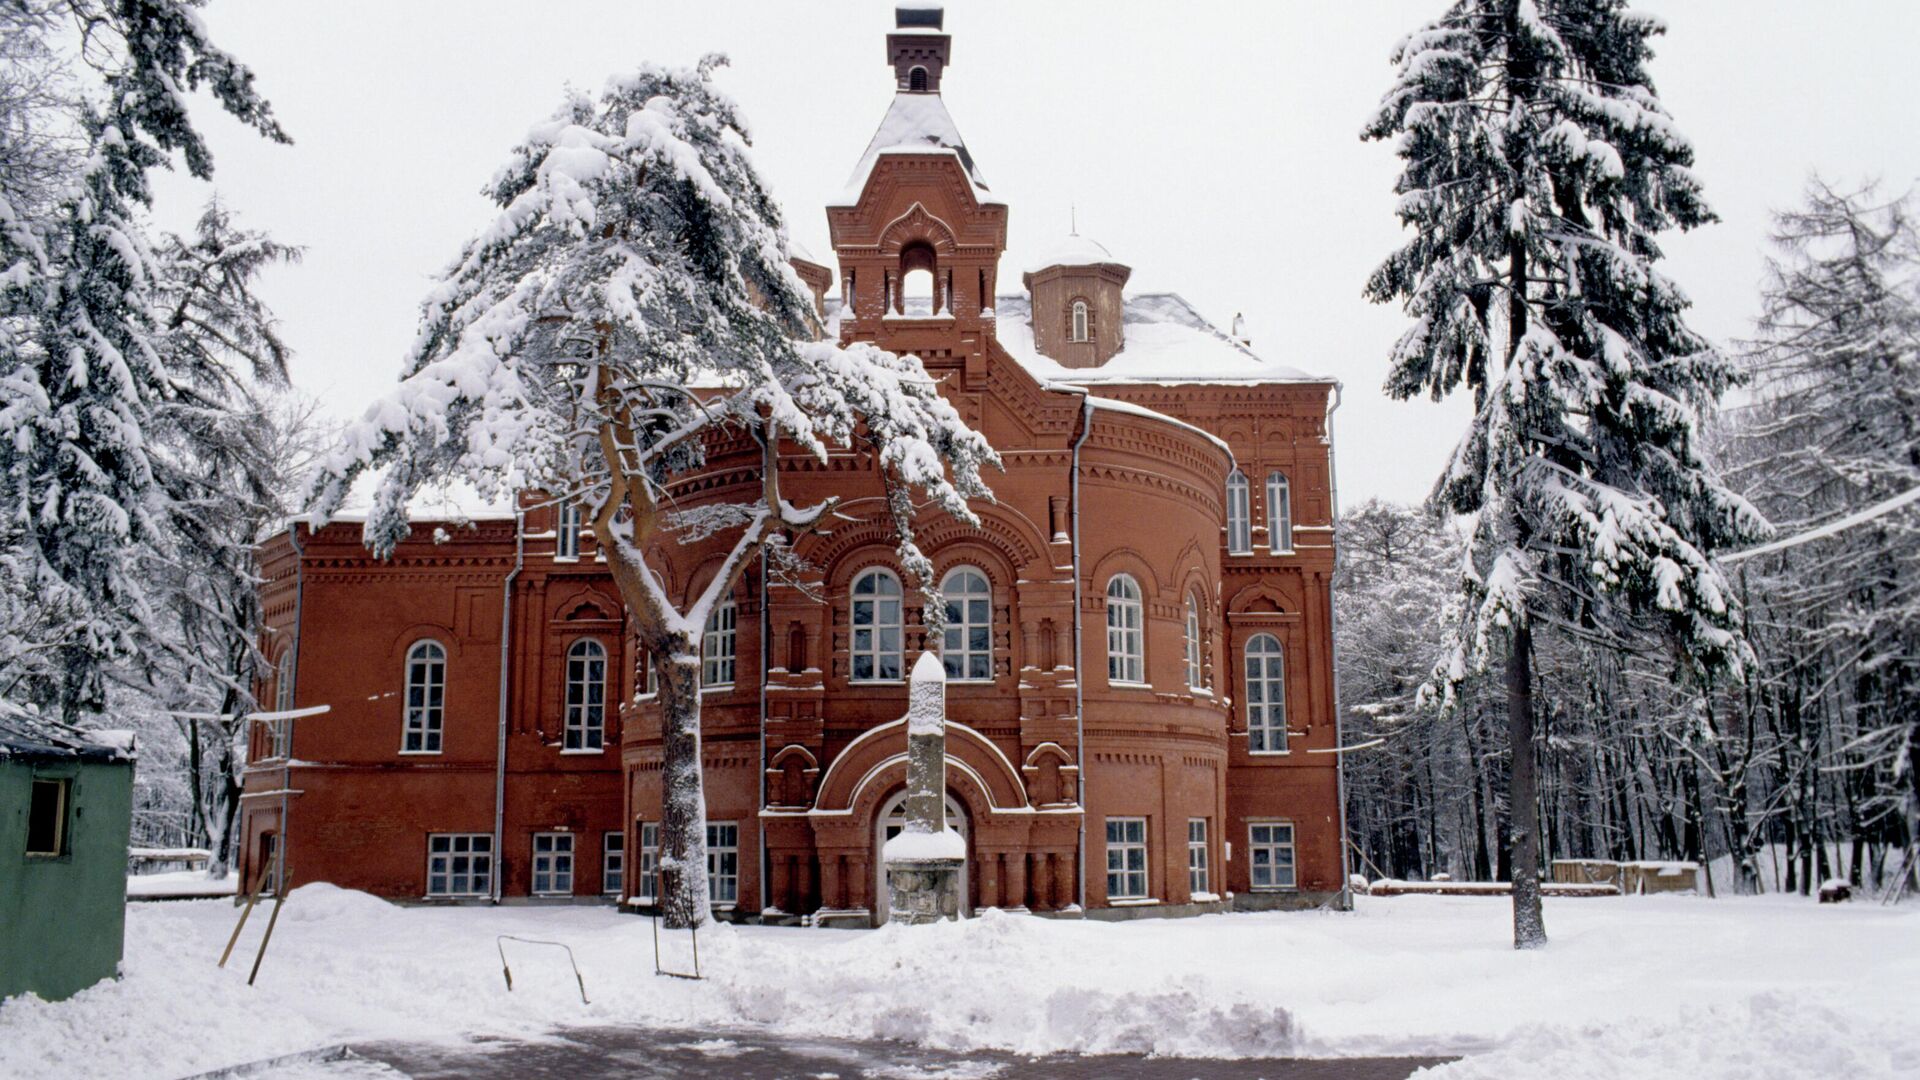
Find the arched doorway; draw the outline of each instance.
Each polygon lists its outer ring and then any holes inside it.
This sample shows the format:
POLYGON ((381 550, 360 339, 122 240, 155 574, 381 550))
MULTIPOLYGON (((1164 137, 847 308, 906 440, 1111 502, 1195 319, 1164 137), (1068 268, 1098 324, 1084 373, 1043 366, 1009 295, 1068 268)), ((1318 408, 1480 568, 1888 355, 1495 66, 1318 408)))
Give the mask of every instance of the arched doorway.
MULTIPOLYGON (((873 862, 876 874, 873 911, 873 926, 879 926, 888 921, 890 905, 883 849, 885 842, 900 833, 906 824, 906 794, 903 790, 885 804, 876 818, 873 847, 873 862)), ((964 838, 969 835, 968 821, 960 803, 949 791, 944 798, 947 823, 964 838)), ((962 917, 970 916, 970 856, 962 868, 960 898, 962 917)))

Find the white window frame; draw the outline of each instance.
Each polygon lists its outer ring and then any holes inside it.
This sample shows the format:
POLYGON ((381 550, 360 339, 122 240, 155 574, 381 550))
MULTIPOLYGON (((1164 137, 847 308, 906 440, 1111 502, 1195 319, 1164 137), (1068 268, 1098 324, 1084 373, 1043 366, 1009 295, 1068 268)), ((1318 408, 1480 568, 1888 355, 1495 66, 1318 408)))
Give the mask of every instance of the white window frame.
POLYGON ((636 822, 639 847, 637 854, 634 900, 639 903, 650 904, 658 902, 660 822, 636 822))
POLYGON ((1107 866, 1107 900, 1115 901, 1149 899, 1149 876, 1147 818, 1142 817, 1107 817, 1105 823, 1107 866))
POLYGON ((1229 554, 1236 555, 1252 554, 1252 549, 1249 481, 1243 472, 1236 468, 1229 476, 1226 483, 1227 525, 1227 549, 1229 554))
MULTIPOLYGON (((276 666, 275 687, 275 710, 282 712, 290 711, 294 706, 294 650, 289 645, 282 653, 276 666)), ((267 729, 269 741, 268 756, 272 758, 287 758, 290 754, 291 720, 277 719, 268 723, 267 729)))
POLYGON ((737 822, 711 822, 707 824, 708 872, 710 902, 713 907, 731 908, 738 902, 739 882, 739 830, 737 822))
POLYGON ((580 535, 581 527, 578 506, 571 501, 561 501, 557 507, 555 551, 555 562, 577 562, 580 552, 580 535))
POLYGON ((1144 660, 1144 597, 1138 581, 1128 574, 1119 573, 1110 578, 1106 590, 1106 617, 1109 684, 1146 686, 1144 660))
POLYGON ((730 592, 711 611, 702 635, 701 690, 716 690, 730 688, 735 684, 737 659, 737 607, 730 592))
POLYGON ((1189 818, 1187 825, 1187 860, 1190 894, 1212 893, 1208 849, 1207 818, 1189 818))
POLYGON ((495 867, 491 833, 428 833, 427 885, 426 896, 430 898, 449 899, 484 898, 490 895, 495 867), (436 891, 434 885, 436 875, 445 878, 442 888, 436 891), (466 868, 463 872, 455 869, 459 859, 466 859, 466 868), (435 862, 444 858, 444 867, 436 872, 435 862), (436 851, 436 842, 445 841, 445 850, 436 851), (468 886, 463 890, 453 887, 457 881, 468 886), (476 863, 485 868, 476 870, 476 863))
POLYGON ((899 578, 890 570, 883 567, 868 567, 855 576, 849 590, 849 681, 853 683, 900 683, 904 678, 904 593, 899 578), (870 580, 875 582, 872 592, 861 593, 862 584, 870 580), (886 647, 887 631, 893 631, 893 648, 886 647), (860 670, 862 659, 869 663, 868 674, 862 675, 860 670), (892 666, 892 674, 887 674, 888 661, 892 666), (892 610, 890 622, 887 611, 890 603, 892 610), (891 588, 890 592, 881 590, 883 584, 891 588))
POLYGON ((1199 609, 1199 604, 1194 594, 1190 592, 1187 597, 1184 636, 1185 659, 1188 688, 1194 690, 1206 689, 1202 652, 1202 642, 1199 609))
POLYGON ((1278 637, 1263 631, 1249 638, 1244 648, 1242 671, 1243 689, 1250 754, 1288 754, 1286 712, 1285 649, 1278 637))
POLYGON ((534 833, 532 843, 532 861, 531 894, 535 896, 570 896, 574 894, 575 874, 575 846, 573 833, 564 831, 534 833))
POLYGON ((1289 891, 1297 889, 1297 870, 1294 822, 1282 819, 1248 821, 1249 844, 1248 857, 1250 888, 1256 891, 1289 891), (1263 870, 1269 879, 1266 883, 1260 882, 1263 870))
POLYGON ((992 630, 992 585, 985 572, 972 565, 961 565, 948 570, 940 589, 947 619, 940 652, 949 682, 991 682, 993 677, 992 630), (968 576, 976 580, 979 588, 968 588, 968 576), (983 634, 985 644, 974 646, 983 634))
POLYGON ((1290 498, 1290 482, 1283 472, 1276 470, 1269 473, 1266 484, 1268 540, 1270 553, 1277 555, 1293 553, 1293 531, 1290 498))
POLYGON ((625 833, 620 830, 608 830, 603 835, 602 868, 602 895, 618 896, 624 889, 625 851, 625 833))
POLYGON ((1070 341, 1074 343, 1083 343, 1090 340, 1090 308, 1086 300, 1074 300, 1071 306, 1070 325, 1070 341))
POLYGON ((448 655, 446 647, 435 639, 421 639, 409 647, 403 669, 403 740, 400 752, 404 755, 437 755, 444 751, 445 700, 447 685, 448 655), (422 702, 417 708, 414 703, 416 676, 420 676, 422 702))
POLYGON ((579 638, 569 646, 565 660, 565 688, 562 754, 598 754, 604 752, 608 665, 608 650, 595 638, 579 638))

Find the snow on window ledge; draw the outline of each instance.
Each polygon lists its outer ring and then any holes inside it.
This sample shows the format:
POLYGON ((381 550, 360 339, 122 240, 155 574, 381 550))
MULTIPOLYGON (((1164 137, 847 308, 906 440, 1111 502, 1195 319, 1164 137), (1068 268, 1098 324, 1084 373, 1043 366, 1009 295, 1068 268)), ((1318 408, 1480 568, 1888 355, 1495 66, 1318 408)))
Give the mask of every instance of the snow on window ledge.
POLYGON ((563 756, 597 756, 605 753, 605 746, 598 748, 586 748, 562 749, 559 753, 563 756))
POLYGON ((1209 892, 1198 892, 1190 894, 1190 902, 1197 903, 1211 903, 1220 901, 1221 897, 1217 894, 1209 892))
POLYGON ((403 750, 397 752, 401 756, 442 756, 443 751, 439 750, 403 750))
POLYGON ((1117 907, 1133 907, 1154 906, 1162 904, 1161 900, 1157 898, 1111 898, 1108 906, 1117 907))

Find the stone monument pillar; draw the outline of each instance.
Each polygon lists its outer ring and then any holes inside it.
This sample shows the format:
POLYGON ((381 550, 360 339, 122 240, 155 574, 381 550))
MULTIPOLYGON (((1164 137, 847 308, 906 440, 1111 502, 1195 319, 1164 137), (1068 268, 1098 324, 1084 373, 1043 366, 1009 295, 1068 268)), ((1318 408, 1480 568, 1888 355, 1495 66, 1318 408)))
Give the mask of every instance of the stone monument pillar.
POLYGON ((901 833, 886 842, 883 852, 887 873, 891 921, 918 924, 959 917, 965 842, 945 821, 944 666, 932 652, 925 652, 911 671, 909 709, 906 719, 908 746, 906 822, 901 833))

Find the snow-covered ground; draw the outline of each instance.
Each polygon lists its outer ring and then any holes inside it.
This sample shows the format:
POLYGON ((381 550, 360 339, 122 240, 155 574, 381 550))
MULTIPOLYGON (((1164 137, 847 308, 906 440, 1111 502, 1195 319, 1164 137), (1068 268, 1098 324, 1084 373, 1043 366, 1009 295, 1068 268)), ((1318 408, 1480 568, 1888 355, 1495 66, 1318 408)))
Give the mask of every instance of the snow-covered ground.
MULTIPOLYGON (((700 935, 704 983, 654 977, 650 921, 595 907, 407 909, 327 886, 307 886, 288 898, 256 989, 244 983, 265 919, 257 912, 227 970, 214 968, 236 912, 220 900, 131 906, 124 977, 56 1005, 23 998, 0 1005, 0 1076, 165 1077, 352 1039, 456 1039, 470 1033, 535 1037, 556 1024, 628 1022, 707 1031, 735 1024, 794 1034, 911 1040, 935 1047, 1234 1056, 1462 1053, 1467 1059, 1423 1075, 1442 1077, 1888 1077, 1920 1075, 1920 908, 1860 903, 1822 907, 1796 897, 1709 900, 1687 896, 1547 901, 1551 948, 1519 954, 1509 948, 1508 905, 1500 900, 1446 897, 1360 898, 1356 913, 1241 914, 1125 923, 1059 922, 993 913, 959 924, 862 932, 717 926, 700 935), (583 1006, 560 950, 507 941, 516 990, 506 991, 495 944, 500 933, 567 942, 579 958, 592 1004, 583 1006)), ((688 965, 685 935, 668 938, 670 967, 688 965)))

